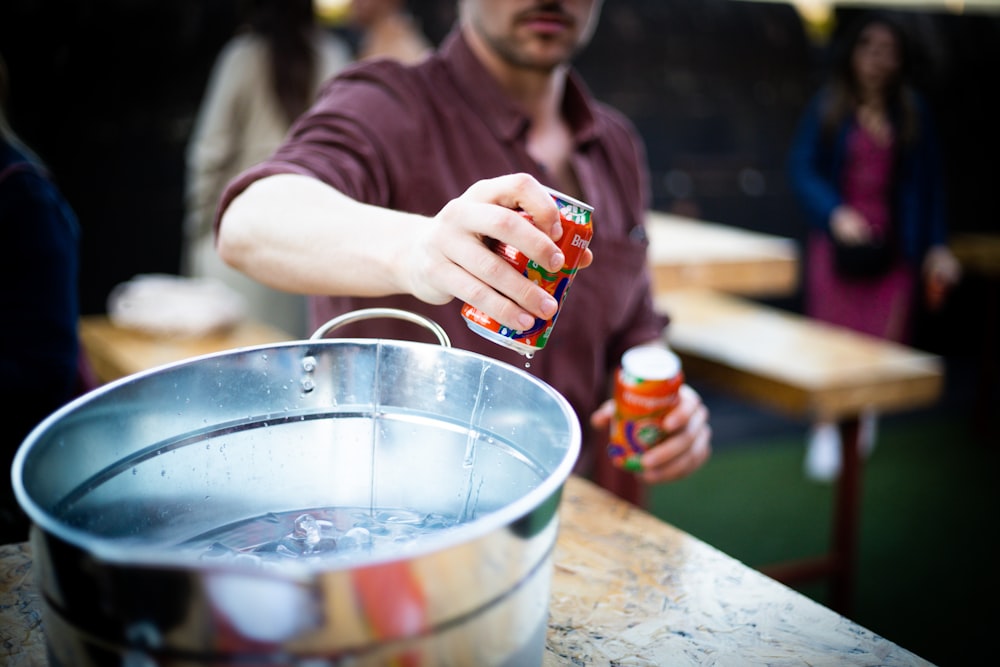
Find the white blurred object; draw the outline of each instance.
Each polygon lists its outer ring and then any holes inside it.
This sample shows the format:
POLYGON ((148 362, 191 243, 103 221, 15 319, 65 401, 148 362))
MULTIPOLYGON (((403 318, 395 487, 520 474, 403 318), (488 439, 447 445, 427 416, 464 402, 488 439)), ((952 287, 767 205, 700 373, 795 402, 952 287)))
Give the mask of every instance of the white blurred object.
MULTIPOLYGON (((814 481, 829 482, 837 478, 841 472, 842 445, 841 436, 838 426, 833 423, 822 422, 813 425, 810 433, 804 465, 805 475, 814 481)), ((877 437, 877 413, 870 409, 865 409, 860 416, 858 449, 862 457, 867 459, 874 450, 877 437)))
POLYGON ((108 298, 108 317, 117 326, 138 330, 157 336, 201 336, 224 331, 233 327, 245 318, 246 306, 242 296, 218 280, 203 278, 190 278, 166 274, 141 274, 113 288, 108 298))
POLYGON ((815 424, 810 434, 804 466, 806 476, 814 481, 829 482, 837 478, 840 474, 841 462, 841 441, 840 434, 836 425, 832 423, 815 424))

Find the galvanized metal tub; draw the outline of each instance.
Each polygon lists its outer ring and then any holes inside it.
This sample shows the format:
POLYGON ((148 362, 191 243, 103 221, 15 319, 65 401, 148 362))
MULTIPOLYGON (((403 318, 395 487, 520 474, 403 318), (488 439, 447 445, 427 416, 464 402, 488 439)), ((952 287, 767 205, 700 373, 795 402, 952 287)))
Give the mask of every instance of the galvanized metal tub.
POLYGON ((447 346, 389 340, 320 338, 332 328, 329 323, 310 340, 213 354, 130 376, 91 392, 50 416, 29 435, 18 452, 11 472, 18 500, 31 519, 36 578, 44 599, 45 632, 52 666, 357 665, 538 665, 543 656, 560 493, 580 451, 580 426, 567 401, 549 386, 516 367, 447 346), (350 554, 313 553, 289 558, 244 557, 250 544, 232 545, 220 559, 213 541, 224 526, 251 542, 288 540, 288 516, 346 507, 391 522, 398 515, 434 516, 455 524, 408 541, 357 548, 350 554))

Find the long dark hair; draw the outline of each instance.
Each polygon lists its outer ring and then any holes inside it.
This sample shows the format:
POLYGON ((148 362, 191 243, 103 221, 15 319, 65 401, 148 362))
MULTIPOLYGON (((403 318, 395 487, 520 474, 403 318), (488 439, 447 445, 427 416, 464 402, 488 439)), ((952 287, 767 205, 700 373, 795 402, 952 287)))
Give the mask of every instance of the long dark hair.
POLYGON ((251 29, 265 39, 269 47, 271 78, 271 83, 282 110, 290 123, 306 110, 311 101, 313 83, 318 65, 318 55, 314 50, 313 36, 316 28, 313 0, 253 0, 250 22, 251 29))
POLYGON ((865 12, 849 26, 833 52, 829 89, 822 115, 822 126, 826 135, 832 137, 841 123, 855 111, 860 101, 859 86, 855 76, 852 62, 854 52, 865 29, 874 24, 886 27, 893 34, 899 50, 900 66, 894 78, 889 82, 886 94, 886 101, 891 120, 903 145, 907 145, 915 140, 919 131, 915 92, 908 83, 913 60, 911 43, 905 30, 889 13, 879 11, 865 12))

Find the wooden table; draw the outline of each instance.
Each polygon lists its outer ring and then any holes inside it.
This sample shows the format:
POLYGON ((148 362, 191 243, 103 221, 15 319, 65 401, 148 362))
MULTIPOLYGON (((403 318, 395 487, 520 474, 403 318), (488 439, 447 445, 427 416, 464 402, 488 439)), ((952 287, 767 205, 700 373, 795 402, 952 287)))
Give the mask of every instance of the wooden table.
POLYGON ((82 345, 98 381, 103 383, 158 366, 201 355, 242 347, 278 343, 294 339, 290 334, 268 325, 249 321, 242 322, 229 331, 198 337, 173 337, 155 336, 139 331, 116 326, 105 316, 99 314, 80 317, 79 332, 82 345))
POLYGON ((694 382, 709 382, 739 396, 796 417, 840 421, 842 437, 842 470, 837 482, 831 550, 821 557, 765 567, 764 571, 788 584, 828 576, 832 584, 832 608, 847 614, 852 603, 859 522, 862 461, 858 452, 859 414, 868 407, 881 413, 912 409, 931 404, 942 394, 943 364, 939 357, 732 296, 704 290, 680 290, 657 296, 657 307, 671 313, 672 322, 666 334, 670 345, 681 356, 687 376, 694 382))
POLYGON ((983 232, 977 233, 969 232, 954 235, 949 245, 952 252, 961 264, 964 270, 996 279, 1000 277, 1000 234, 983 232))
POLYGON ((685 360, 685 369, 702 379, 725 384, 728 390, 752 400, 766 404, 792 416, 816 418, 833 421, 853 417, 868 406, 882 413, 932 404, 939 397, 942 386, 942 363, 940 357, 728 295, 702 290, 685 290, 657 296, 657 307, 671 313, 674 318, 667 332, 668 342, 685 360))
MULTIPOLYGON (((810 664, 916 666, 930 663, 628 503, 618 499, 584 479, 569 478, 560 509, 561 528, 555 552, 549 625, 543 666, 627 664, 631 665, 810 664)), ((11 667, 46 667, 44 630, 40 617, 40 599, 33 583, 31 553, 28 544, 0 546, 0 662, 11 667)))
POLYGON ((981 349, 978 356, 977 379, 973 410, 976 429, 987 443, 994 443, 999 429, 993 416, 995 395, 998 382, 998 366, 996 344, 1000 323, 997 318, 1000 307, 1000 233, 976 232, 955 234, 950 243, 951 250, 960 263, 965 274, 972 274, 982 278, 985 293, 977 306, 981 307, 982 317, 980 324, 981 349))
POLYGON ((648 257, 652 269, 654 292, 659 293, 679 288, 698 287, 715 289, 731 293, 761 297, 788 296, 798 287, 798 248, 792 239, 770 235, 651 210, 647 218, 647 232, 650 242, 648 257))

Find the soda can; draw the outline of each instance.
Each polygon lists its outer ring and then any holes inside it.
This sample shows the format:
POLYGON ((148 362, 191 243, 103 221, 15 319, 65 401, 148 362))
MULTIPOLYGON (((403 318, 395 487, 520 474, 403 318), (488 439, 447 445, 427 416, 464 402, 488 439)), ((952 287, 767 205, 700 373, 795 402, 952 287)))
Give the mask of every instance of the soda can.
POLYGON ((549 319, 536 318, 534 325, 528 329, 519 331, 504 326, 481 311, 466 303, 462 308, 461 313, 470 329, 489 340, 528 356, 532 355, 546 345, 586 250, 593 236, 592 207, 580 201, 551 189, 547 189, 558 206, 563 233, 557 244, 564 255, 565 261, 563 267, 555 273, 550 272, 526 256, 519 250, 494 239, 486 239, 488 246, 529 279, 539 285, 555 298, 558 305, 555 314, 549 319))
POLYGON ((662 429, 662 419, 680 402, 679 390, 684 381, 684 377, 679 358, 667 348, 655 345, 641 345, 626 351, 616 372, 614 391, 615 411, 611 422, 608 454, 614 466, 637 473, 643 469, 640 460, 643 453, 666 438, 667 433, 662 429))

